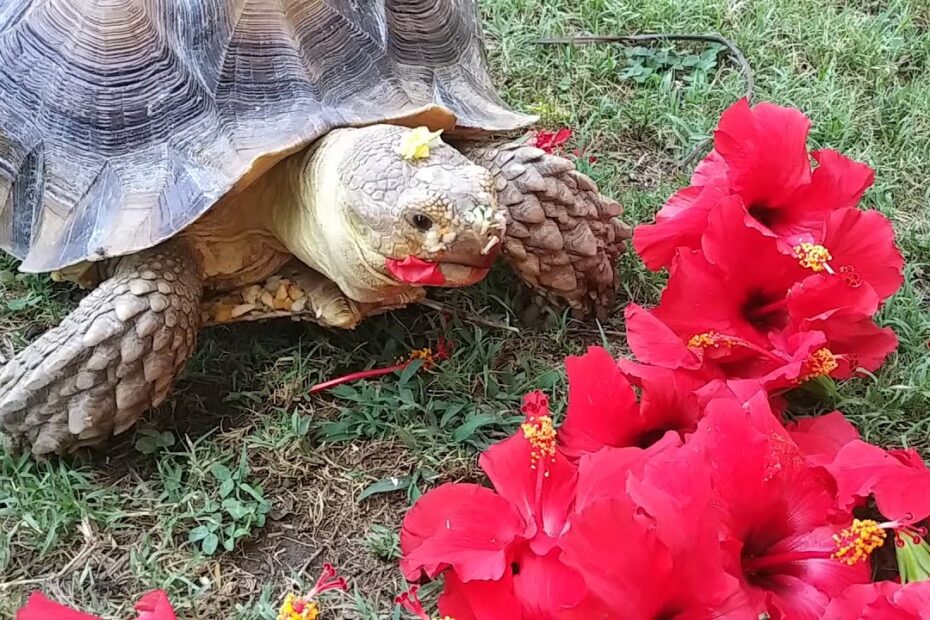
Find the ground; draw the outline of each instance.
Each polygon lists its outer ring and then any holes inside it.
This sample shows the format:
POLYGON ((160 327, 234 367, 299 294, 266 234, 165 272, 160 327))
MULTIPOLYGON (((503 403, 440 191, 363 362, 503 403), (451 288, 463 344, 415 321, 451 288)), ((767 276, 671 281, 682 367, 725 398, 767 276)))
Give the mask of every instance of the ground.
MULTIPOLYGON (((111 618, 127 618, 132 599, 152 587, 166 587, 182 618, 272 618, 286 590, 312 582, 323 561, 333 562, 355 587, 346 596, 329 599, 324 617, 399 618, 391 598, 404 587, 395 566, 398 524, 408 504, 436 481, 475 478, 476 451, 514 428, 519 399, 528 389, 544 388, 560 403, 565 396, 561 358, 594 343, 606 343, 617 355, 624 352, 622 304, 655 302, 663 277, 646 272, 630 252, 622 258, 623 282, 614 317, 602 326, 556 317, 548 329, 525 328, 511 313, 519 288, 503 268, 477 288, 441 296, 452 305, 520 327, 521 335, 413 308, 370 320, 355 333, 340 333, 287 322, 208 329, 172 400, 110 448, 108 454, 42 462, 0 454, 0 617, 10 617, 28 592, 39 587, 57 599, 111 618), (383 363, 446 334, 457 344, 453 358, 432 372, 361 383, 322 396, 309 396, 308 388, 321 379, 383 363)), ((628 223, 645 222, 687 177, 679 162, 707 136, 723 109, 746 91, 737 67, 724 56, 690 44, 657 45, 646 49, 541 47, 539 37, 582 33, 721 32, 741 47, 754 71, 757 98, 802 108, 814 121, 813 144, 835 148, 876 167, 878 181, 864 201, 892 218, 908 262, 907 283, 879 318, 898 332, 901 347, 877 375, 840 385, 841 400, 817 405, 845 410, 868 439, 888 446, 913 445, 930 457, 930 318, 927 311, 930 232, 925 174, 930 164, 930 7, 921 0, 481 0, 490 60, 505 99, 519 109, 539 112, 547 126, 569 125, 597 163, 583 164, 605 192, 624 203, 628 223)), ((8 356, 62 317, 81 295, 42 277, 14 277, 15 263, 6 258, 0 265, 0 352, 8 356)))

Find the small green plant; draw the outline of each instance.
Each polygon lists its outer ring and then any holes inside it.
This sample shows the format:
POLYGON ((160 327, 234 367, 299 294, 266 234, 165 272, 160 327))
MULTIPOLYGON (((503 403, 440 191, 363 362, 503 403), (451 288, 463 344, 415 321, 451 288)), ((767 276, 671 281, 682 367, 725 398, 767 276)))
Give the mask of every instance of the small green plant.
POLYGON ((136 450, 146 455, 153 454, 163 448, 171 448, 175 443, 175 437, 170 431, 160 431, 153 429, 140 429, 136 434, 134 446, 136 450))
POLYGON ((211 465, 210 472, 219 484, 218 491, 220 502, 213 498, 208 499, 201 514, 195 517, 199 525, 189 532, 189 542, 199 543, 201 551, 208 555, 214 554, 222 543, 224 550, 231 551, 239 539, 251 534, 253 528, 264 526, 271 505, 263 496, 260 488, 256 488, 246 482, 249 470, 244 451, 237 469, 233 470, 223 464, 218 462, 211 465))
POLYGON ((365 546, 372 554, 380 559, 387 561, 395 560, 401 557, 400 540, 398 532, 390 528, 380 525, 372 525, 365 539, 365 546))
POLYGON ((704 78, 717 67, 718 56, 727 49, 721 44, 710 44, 701 54, 683 53, 671 47, 656 49, 641 46, 623 50, 627 60, 626 66, 620 73, 621 79, 634 81, 641 84, 654 79, 670 82, 677 79, 687 83, 704 78))

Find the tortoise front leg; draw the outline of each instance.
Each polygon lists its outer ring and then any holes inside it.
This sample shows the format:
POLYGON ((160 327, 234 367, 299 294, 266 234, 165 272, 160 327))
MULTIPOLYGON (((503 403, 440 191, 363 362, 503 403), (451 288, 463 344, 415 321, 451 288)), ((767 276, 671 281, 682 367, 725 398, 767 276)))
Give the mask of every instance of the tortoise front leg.
POLYGON ((275 274, 261 282, 231 291, 219 293, 204 300, 201 309, 201 316, 204 326, 289 317, 293 320, 313 322, 326 327, 352 329, 365 318, 415 302, 426 294, 423 288, 416 287, 400 290, 398 299, 376 304, 358 302, 347 297, 336 284, 318 272, 295 260, 289 263, 275 274))
POLYGON ((569 305, 579 317, 593 314, 603 320, 612 309, 617 284, 616 261, 632 232, 618 217, 623 211, 617 202, 600 194, 596 184, 587 176, 577 171, 573 162, 518 141, 504 144, 462 143, 455 144, 465 155, 494 174, 500 203, 509 213, 503 253, 521 278, 550 302, 558 306, 569 305))
POLYGON ((164 402, 174 381, 193 351, 200 322, 201 276, 195 256, 182 240, 172 240, 158 247, 118 260, 111 277, 90 293, 64 321, 24 349, 0 370, 0 430, 11 436, 16 447, 28 447, 36 454, 60 453, 99 443, 130 428, 147 409, 164 402))

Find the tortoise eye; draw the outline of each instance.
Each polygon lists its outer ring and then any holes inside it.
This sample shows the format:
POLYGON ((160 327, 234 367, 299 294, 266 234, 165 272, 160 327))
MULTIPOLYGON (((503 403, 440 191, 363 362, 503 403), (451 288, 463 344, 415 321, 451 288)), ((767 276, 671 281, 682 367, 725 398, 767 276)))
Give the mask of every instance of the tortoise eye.
POLYGON ((425 232, 431 229, 433 225, 433 221, 427 216, 421 213, 417 213, 412 216, 411 221, 414 226, 420 231, 425 232))

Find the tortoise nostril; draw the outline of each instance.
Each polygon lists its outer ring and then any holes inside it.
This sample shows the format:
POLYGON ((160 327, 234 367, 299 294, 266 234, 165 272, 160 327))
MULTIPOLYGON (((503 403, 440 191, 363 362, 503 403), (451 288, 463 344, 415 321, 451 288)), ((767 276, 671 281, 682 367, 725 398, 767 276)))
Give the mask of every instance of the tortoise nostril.
POLYGON ((431 229, 433 225, 433 221, 427 216, 421 213, 417 213, 412 216, 411 221, 414 227, 423 232, 425 232, 431 229))

